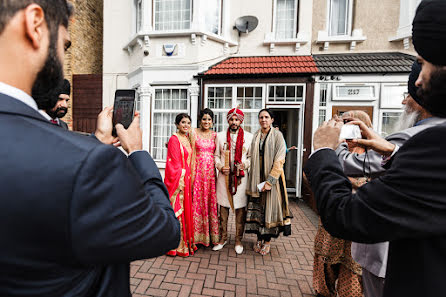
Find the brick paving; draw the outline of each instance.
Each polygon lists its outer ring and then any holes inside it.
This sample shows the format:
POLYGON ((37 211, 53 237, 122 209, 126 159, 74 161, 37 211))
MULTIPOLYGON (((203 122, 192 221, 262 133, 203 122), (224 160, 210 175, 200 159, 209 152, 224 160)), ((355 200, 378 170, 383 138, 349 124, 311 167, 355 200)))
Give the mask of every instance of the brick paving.
POLYGON ((228 230, 230 241, 221 251, 215 252, 208 248, 201 247, 194 256, 186 258, 162 256, 154 259, 136 261, 131 264, 131 289, 133 297, 158 296, 179 297, 192 296, 244 296, 296 296, 309 297, 314 295, 312 283, 313 242, 316 231, 317 218, 311 210, 302 202, 291 201, 290 205, 294 218, 292 222, 292 235, 288 237, 281 237, 272 241, 270 255, 262 256, 252 251, 252 247, 256 240, 256 236, 251 234, 244 235, 243 243, 246 251, 241 255, 237 255, 234 250, 234 237, 235 233, 234 216, 230 214, 228 230))

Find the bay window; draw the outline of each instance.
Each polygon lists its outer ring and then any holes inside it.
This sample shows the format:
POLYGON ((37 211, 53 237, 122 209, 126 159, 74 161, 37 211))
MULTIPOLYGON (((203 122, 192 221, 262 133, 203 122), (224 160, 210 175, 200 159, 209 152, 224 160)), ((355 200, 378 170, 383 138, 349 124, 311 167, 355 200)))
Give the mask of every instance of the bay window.
POLYGON ((205 28, 207 32, 210 32, 219 35, 221 30, 221 10, 222 6, 221 1, 223 0, 207 0, 202 3, 204 7, 204 11, 206 12, 204 16, 205 24, 205 28))
POLYGON ((192 12, 191 5, 191 0, 154 0, 155 28, 156 32, 157 31, 185 30, 190 29, 192 12))

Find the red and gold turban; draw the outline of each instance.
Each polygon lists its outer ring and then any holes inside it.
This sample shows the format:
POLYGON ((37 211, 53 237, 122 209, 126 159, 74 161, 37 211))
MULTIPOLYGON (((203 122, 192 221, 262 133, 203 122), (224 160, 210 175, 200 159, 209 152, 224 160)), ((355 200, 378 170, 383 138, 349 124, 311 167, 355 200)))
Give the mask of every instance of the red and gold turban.
POLYGON ((241 110, 237 108, 234 108, 230 110, 227 115, 227 119, 228 121, 235 115, 242 123, 244 120, 244 114, 241 110))

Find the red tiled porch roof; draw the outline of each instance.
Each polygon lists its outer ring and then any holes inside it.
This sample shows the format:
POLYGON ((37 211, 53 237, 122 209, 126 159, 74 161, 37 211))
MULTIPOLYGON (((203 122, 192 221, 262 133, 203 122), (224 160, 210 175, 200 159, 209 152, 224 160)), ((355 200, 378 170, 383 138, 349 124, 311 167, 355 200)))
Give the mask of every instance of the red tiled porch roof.
POLYGON ((317 73, 319 72, 315 62, 312 56, 266 56, 262 57, 235 57, 229 58, 213 66, 203 73, 204 76, 221 75, 239 75, 262 74, 294 74, 317 73))

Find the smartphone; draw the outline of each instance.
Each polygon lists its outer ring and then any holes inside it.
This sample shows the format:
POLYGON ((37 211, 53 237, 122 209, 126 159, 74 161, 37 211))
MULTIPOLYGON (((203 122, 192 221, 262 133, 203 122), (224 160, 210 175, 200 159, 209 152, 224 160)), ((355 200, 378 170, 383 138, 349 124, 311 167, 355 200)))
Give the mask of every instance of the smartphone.
POLYGON ((115 125, 119 123, 123 125, 126 130, 129 127, 133 120, 134 114, 136 92, 132 88, 128 90, 116 90, 115 95, 114 101, 113 118, 113 133, 112 131, 113 136, 117 136, 116 135, 115 125))
POLYGON ((341 127, 340 139, 350 140, 353 139, 358 139, 362 138, 359 126, 355 125, 345 125, 341 127))

